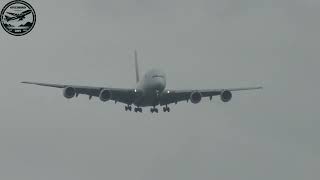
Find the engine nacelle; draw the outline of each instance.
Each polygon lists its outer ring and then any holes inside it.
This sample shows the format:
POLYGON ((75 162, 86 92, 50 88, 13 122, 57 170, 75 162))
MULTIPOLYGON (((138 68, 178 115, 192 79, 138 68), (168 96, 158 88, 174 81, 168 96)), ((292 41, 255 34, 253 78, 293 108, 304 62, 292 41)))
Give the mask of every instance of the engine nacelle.
POLYGON ((110 100, 112 98, 112 94, 110 90, 107 90, 105 89, 101 91, 99 97, 100 100, 104 102, 110 100))
POLYGON ((230 91, 226 90, 225 90, 223 91, 222 91, 220 95, 221 99, 223 102, 227 102, 231 100, 232 96, 232 93, 230 91))
POLYGON ((65 87, 63 90, 63 96, 68 99, 73 98, 75 95, 75 89, 72 87, 65 87))
POLYGON ((194 92, 192 92, 190 96, 190 101, 195 104, 199 103, 200 102, 202 98, 202 94, 200 92, 196 91, 194 92))

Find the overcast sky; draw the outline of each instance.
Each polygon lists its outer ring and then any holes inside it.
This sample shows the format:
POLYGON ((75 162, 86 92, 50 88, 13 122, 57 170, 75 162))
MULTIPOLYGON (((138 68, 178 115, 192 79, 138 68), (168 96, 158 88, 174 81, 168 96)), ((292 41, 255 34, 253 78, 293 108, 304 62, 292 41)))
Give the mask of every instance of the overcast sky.
MULTIPOLYGON (((279 180, 315 180, 320 178, 320 127, 319 116, 320 86, 319 82, 320 52, 320 1, 316 0, 175 0, 88 0, 48 1, 28 0, 37 13, 37 22, 31 33, 21 37, 13 37, 0 28, 0 82, 0 179, 13 180, 89 180, 113 179, 118 180, 192 180, 196 179, 279 180), (59 89, 20 84, 19 81, 28 81, 132 88, 135 84, 133 56, 134 49, 138 50, 141 73, 152 67, 162 68, 167 73, 167 87, 179 89, 198 88, 224 88, 263 85, 264 89, 260 91, 240 92, 235 93, 230 103, 222 103, 218 96, 211 102, 207 99, 196 105, 183 102, 172 106, 170 113, 151 114, 147 108, 144 113, 125 112, 123 104, 103 103, 96 98, 89 101, 87 96, 66 100, 59 89)), ((4 6, 8 1, 0 1, 0 7, 4 6)))

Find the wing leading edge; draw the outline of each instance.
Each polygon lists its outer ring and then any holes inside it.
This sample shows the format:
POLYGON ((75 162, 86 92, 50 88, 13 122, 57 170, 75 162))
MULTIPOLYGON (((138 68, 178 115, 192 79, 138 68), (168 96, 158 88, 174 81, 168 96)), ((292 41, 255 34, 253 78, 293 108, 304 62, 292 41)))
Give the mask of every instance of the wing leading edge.
POLYGON ((230 93, 229 95, 230 97, 228 101, 231 99, 231 92, 237 91, 254 90, 262 89, 262 87, 245 87, 243 88, 238 88, 218 89, 213 89, 193 90, 168 90, 164 91, 161 95, 160 101, 160 105, 165 105, 182 101, 187 101, 191 100, 191 95, 194 93, 200 93, 198 94, 202 97, 200 99, 203 97, 209 97, 210 99, 211 100, 213 96, 223 95, 224 92, 230 93))
MULTIPOLYGON (((90 100, 92 96, 93 97, 100 97, 101 92, 104 91, 108 91, 110 98, 109 100, 112 100, 116 102, 120 102, 126 104, 132 104, 137 96, 141 95, 139 94, 141 93, 134 89, 115 88, 103 87, 79 86, 75 85, 49 84, 51 83, 43 83, 33 82, 23 81, 25 82, 20 82, 26 84, 30 84, 42 86, 58 88, 64 88, 65 91, 67 88, 71 88, 74 93, 76 97, 80 94, 88 95, 90 100)), ((71 97, 66 97, 69 98, 71 97)))

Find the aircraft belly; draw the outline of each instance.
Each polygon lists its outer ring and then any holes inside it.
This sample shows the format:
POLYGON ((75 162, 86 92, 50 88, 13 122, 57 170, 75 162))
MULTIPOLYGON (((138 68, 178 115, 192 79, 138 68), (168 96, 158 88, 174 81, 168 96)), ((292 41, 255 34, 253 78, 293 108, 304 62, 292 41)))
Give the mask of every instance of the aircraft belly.
POLYGON ((159 103, 157 99, 157 96, 153 93, 145 93, 143 97, 135 102, 133 103, 137 106, 142 107, 151 106, 158 105, 159 103))
POLYGON ((151 106, 158 105, 159 103, 155 101, 157 100, 154 99, 144 99, 146 100, 142 101, 140 106, 142 107, 151 106))

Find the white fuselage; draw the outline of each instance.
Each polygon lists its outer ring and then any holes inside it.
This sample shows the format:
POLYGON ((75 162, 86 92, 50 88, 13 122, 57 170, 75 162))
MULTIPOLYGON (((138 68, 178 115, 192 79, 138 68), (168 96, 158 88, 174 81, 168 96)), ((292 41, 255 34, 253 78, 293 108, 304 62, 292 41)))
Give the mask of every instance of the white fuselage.
POLYGON ((158 97, 160 96, 158 95, 162 93, 166 86, 166 78, 165 73, 158 69, 152 69, 146 73, 138 83, 136 88, 137 90, 142 92, 143 95, 133 103, 139 107, 151 106, 155 106, 159 104, 159 100, 158 97))

